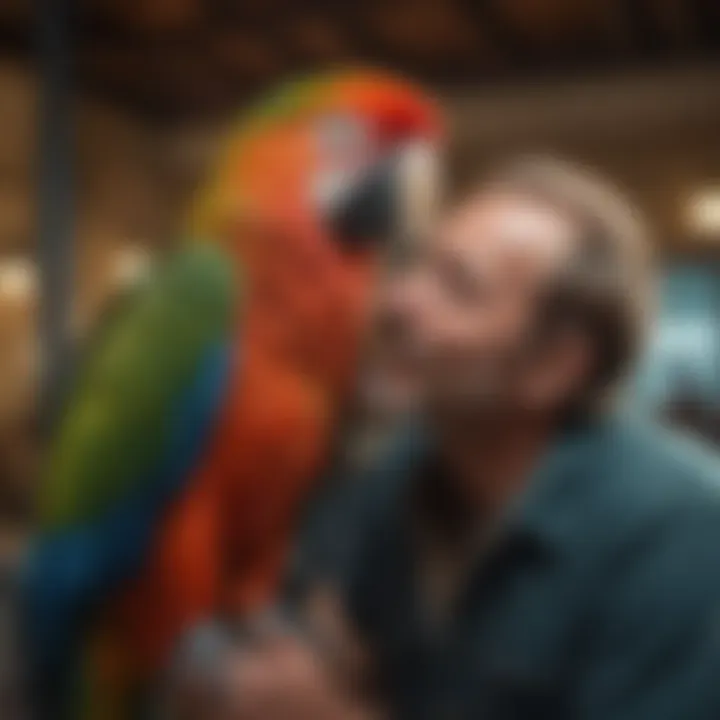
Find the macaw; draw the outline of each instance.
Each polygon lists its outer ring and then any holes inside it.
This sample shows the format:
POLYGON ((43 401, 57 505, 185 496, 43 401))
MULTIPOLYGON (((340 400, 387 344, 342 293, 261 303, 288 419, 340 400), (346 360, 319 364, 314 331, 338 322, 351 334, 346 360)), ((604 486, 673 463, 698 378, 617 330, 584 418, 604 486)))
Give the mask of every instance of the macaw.
POLYGON ((434 172, 443 130, 436 102, 409 83, 378 71, 344 70, 288 85, 246 114, 229 137, 217 168, 193 205, 184 240, 153 281, 129 300, 96 345, 60 424, 39 498, 39 529, 28 556, 24 581, 24 615, 31 683, 40 718, 110 720, 140 717, 145 697, 166 666, 179 637, 202 619, 218 614, 241 617, 271 601, 279 581, 298 511, 327 461, 338 416, 351 389, 369 313, 370 296, 389 240, 405 235, 428 200, 418 198, 418 175, 434 172))

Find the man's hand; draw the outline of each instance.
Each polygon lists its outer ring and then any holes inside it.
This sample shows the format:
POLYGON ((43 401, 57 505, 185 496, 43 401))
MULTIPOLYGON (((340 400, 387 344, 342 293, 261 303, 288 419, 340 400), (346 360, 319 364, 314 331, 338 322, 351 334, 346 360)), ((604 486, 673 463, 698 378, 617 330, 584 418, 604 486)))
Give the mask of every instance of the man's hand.
POLYGON ((379 716, 364 705, 363 701, 343 687, 326 662, 300 638, 286 635, 268 640, 248 654, 239 654, 229 665, 225 679, 226 694, 223 700, 225 708, 221 718, 229 720, 376 720, 379 716))
POLYGON ((243 624, 240 634, 227 625, 209 622, 191 633, 179 651, 175 669, 165 693, 166 717, 172 720, 201 718, 215 720, 375 720, 381 716, 370 708, 370 686, 373 673, 370 656, 348 622, 333 592, 319 588, 307 598, 301 613, 302 623, 298 626, 281 613, 267 612, 243 624))

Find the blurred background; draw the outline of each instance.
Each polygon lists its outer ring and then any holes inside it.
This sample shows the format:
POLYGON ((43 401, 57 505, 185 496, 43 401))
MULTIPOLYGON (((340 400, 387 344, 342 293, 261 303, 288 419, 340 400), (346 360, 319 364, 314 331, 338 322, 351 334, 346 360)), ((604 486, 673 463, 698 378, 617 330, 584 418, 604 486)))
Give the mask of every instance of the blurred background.
POLYGON ((297 72, 360 61, 379 63, 426 82, 442 99, 451 119, 453 177, 466 184, 485 162, 513 151, 550 150, 588 162, 621 183, 645 210, 657 230, 665 269, 662 312, 650 353, 635 386, 634 400, 720 442, 720 2, 709 0, 376 0, 333 2, 313 0, 79 0, 66 13, 61 1, 1 0, 0 5, 0 528, 1 556, 12 555, 22 538, 37 473, 42 431, 54 395, 41 395, 41 378, 62 389, 77 348, 109 297, 143 276, 177 235, 187 198, 212 154, 224 125, 261 90, 297 72))

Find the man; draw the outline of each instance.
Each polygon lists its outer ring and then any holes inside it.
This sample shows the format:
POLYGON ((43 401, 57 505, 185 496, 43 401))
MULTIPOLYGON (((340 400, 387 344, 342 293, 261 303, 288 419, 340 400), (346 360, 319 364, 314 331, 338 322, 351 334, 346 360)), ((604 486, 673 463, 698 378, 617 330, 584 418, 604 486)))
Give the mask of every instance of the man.
POLYGON ((717 459, 664 431, 620 416, 612 396, 640 348, 653 292, 647 238, 619 194, 581 169, 547 159, 518 160, 492 174, 456 209, 390 289, 383 305, 384 323, 405 383, 411 383, 424 419, 367 478, 344 485, 314 518, 298 559, 295 588, 304 636, 269 631, 256 651, 234 663, 230 717, 262 720, 393 718, 411 719, 694 720, 720 717, 720 476, 717 459), (359 641, 338 640, 351 631, 359 641))

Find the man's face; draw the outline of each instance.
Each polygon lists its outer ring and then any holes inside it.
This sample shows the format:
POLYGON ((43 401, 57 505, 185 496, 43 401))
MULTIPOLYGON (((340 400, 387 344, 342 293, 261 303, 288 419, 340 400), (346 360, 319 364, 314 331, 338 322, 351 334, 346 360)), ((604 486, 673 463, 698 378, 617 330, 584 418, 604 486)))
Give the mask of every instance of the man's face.
POLYGON ((521 195, 487 190, 462 203, 441 225, 434 238, 419 250, 414 263, 390 283, 381 306, 389 325, 388 337, 405 383, 412 377, 415 389, 435 406, 472 409, 523 404, 523 378, 531 361, 529 347, 541 292, 570 251, 574 227, 569 219, 542 202, 521 195))

